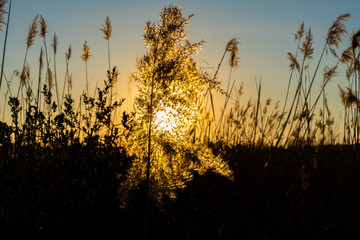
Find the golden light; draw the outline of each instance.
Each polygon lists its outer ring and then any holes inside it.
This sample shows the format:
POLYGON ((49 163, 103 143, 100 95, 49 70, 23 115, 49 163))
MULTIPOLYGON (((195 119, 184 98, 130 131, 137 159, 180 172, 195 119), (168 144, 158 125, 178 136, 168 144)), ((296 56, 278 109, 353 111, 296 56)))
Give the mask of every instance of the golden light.
POLYGON ((179 124, 178 113, 176 110, 170 107, 164 107, 164 108, 156 113, 154 117, 154 123, 155 129, 168 132, 172 134, 174 133, 179 124))

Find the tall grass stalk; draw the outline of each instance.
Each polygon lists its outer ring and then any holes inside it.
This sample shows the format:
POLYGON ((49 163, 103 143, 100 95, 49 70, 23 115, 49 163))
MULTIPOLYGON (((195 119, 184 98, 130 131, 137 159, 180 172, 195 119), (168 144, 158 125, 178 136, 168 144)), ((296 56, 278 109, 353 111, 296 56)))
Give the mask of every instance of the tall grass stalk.
POLYGON ((90 49, 88 45, 87 40, 85 40, 83 47, 83 56, 82 54, 81 59, 85 62, 85 66, 86 82, 86 92, 89 97, 89 91, 88 87, 89 89, 88 76, 88 70, 87 63, 89 59, 90 59, 92 55, 90 51, 90 49))
POLYGON ((256 79, 255 79, 257 91, 257 98, 256 109, 254 121, 254 128, 252 138, 252 147, 255 147, 255 143, 257 131, 258 125, 258 116, 260 107, 261 89, 261 78, 258 86, 257 82, 256 79))
POLYGON ((221 112, 221 114, 217 124, 215 126, 215 135, 218 136, 218 134, 219 128, 222 123, 222 121, 229 99, 230 99, 232 90, 235 83, 235 79, 233 82, 231 88, 230 87, 231 78, 233 69, 234 69, 238 68, 239 64, 239 57, 237 56, 238 50, 238 46, 240 43, 238 39, 237 38, 233 38, 227 43, 226 47, 225 52, 229 53, 229 57, 228 62, 230 69, 228 80, 227 89, 225 95, 225 100, 223 108, 221 112))
MULTIPOLYGON (((26 40, 26 48, 23 65, 21 74, 23 75, 26 71, 25 67, 27 58, 28 51, 29 49, 33 44, 35 40, 34 39, 36 36, 38 32, 37 27, 38 27, 38 23, 37 21, 39 17, 39 15, 37 15, 34 19, 31 25, 29 26, 28 33, 26 40)), ((22 90, 22 85, 23 87, 24 82, 21 81, 19 85, 19 86, 16 97, 18 98, 19 97, 20 89, 22 90)))
POLYGON ((39 61, 39 74, 38 83, 37 96, 36 101, 37 107, 38 109, 39 105, 41 106, 40 100, 41 96, 40 93, 41 85, 41 81, 43 65, 43 59, 44 51, 42 47, 41 46, 39 61))
MULTIPOLYGON (((12 0, 10 0, 9 5, 8 16, 6 24, 6 29, 4 42, 2 59, 0 77, 0 90, 1 88, 1 87, 4 71, 5 58, 7 41, 8 36, 8 32, 10 20, 11 10, 12 0)), ((3 1, 0 1, 0 29, 2 32, 2 26, 1 26, 3 15, 5 12, 4 7, 7 2, 6 0, 1 0, 3 1)))
MULTIPOLYGON (((111 66, 110 49, 110 40, 112 33, 112 26, 111 22, 109 18, 109 16, 107 16, 105 20, 105 24, 101 26, 103 27, 99 30, 104 34, 104 38, 107 42, 108 62, 108 68, 109 74, 111 71, 111 66)), ((112 86, 110 96, 110 100, 109 105, 113 104, 112 103, 113 93, 113 88, 112 86)))
POLYGON ((15 70, 14 70, 9 80, 6 77, 5 73, 4 72, 4 77, 7 85, 7 89, 4 95, 4 105, 3 110, 2 121, 4 122, 5 115, 5 111, 7 103, 7 96, 9 95, 10 98, 13 97, 11 90, 11 89, 10 85, 13 80, 13 77, 14 75, 17 76, 19 75, 19 71, 15 70))
MULTIPOLYGON (((213 115, 213 116, 214 122, 216 118, 215 117, 215 109, 213 97, 212 90, 209 86, 205 94, 206 97, 209 92, 210 97, 211 107, 213 115)), ((226 47, 221 58, 220 63, 219 61, 218 66, 214 74, 213 79, 215 81, 216 81, 218 73, 224 59, 227 52, 227 47, 226 47)))
POLYGON ((69 72, 69 61, 71 57, 72 53, 72 49, 71 45, 70 45, 67 52, 65 52, 66 67, 64 81, 63 87, 62 98, 61 96, 62 101, 61 105, 63 105, 63 101, 65 96, 66 83, 68 83, 68 89, 67 93, 69 94, 69 83, 70 79, 69 72))
POLYGON ((59 95, 58 84, 57 75, 56 60, 57 48, 58 42, 58 38, 56 34, 54 32, 53 41, 51 45, 53 49, 54 59, 53 64, 54 62, 54 82, 56 90, 56 96, 58 107, 59 113, 63 112, 62 111, 62 106, 60 102, 59 95))

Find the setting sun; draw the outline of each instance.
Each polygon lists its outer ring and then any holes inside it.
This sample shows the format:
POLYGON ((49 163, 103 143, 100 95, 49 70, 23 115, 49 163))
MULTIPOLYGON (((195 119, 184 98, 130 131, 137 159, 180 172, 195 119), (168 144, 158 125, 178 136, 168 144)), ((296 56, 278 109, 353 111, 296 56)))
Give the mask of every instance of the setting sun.
POLYGON ((177 119, 177 116, 178 114, 176 110, 170 107, 166 107, 165 109, 159 111, 155 114, 154 121, 155 129, 162 131, 166 131, 167 132, 172 133, 179 123, 178 124, 179 119, 177 119))

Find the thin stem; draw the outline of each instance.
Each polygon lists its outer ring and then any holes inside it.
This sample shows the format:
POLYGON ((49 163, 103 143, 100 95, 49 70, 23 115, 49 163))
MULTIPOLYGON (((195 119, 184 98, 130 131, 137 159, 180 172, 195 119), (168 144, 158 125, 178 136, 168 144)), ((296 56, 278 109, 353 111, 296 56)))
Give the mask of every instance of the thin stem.
POLYGON ((322 105, 323 109, 322 124, 322 133, 323 137, 322 141, 322 145, 325 145, 325 110, 326 112, 325 105, 325 100, 326 102, 325 95, 325 91, 324 89, 322 96, 323 94, 323 107, 322 105))
POLYGON ((8 16, 8 20, 7 20, 5 36, 3 52, 1 68, 0 79, 0 88, 1 90, 1 85, 3 76, 4 64, 5 60, 5 56, 6 50, 7 40, 9 25, 11 12, 11 8, 12 0, 10 0, 9 7, 8 16))
MULTIPOLYGON (((38 84, 37 99, 36 97, 37 101, 36 99, 37 103, 37 108, 38 108, 40 100, 40 95, 41 81, 42 65, 43 64, 39 64, 39 77, 38 84)), ((39 52, 42 52, 43 51, 41 46, 41 51, 39 52)))
MULTIPOLYGON (((260 82, 258 87, 257 82, 256 83, 256 85, 258 93, 258 97, 257 101, 256 112, 254 122, 254 129, 253 142, 252 144, 254 148, 255 146, 256 133, 258 120, 257 117, 258 119, 258 114, 260 105, 261 89, 261 80, 260 78, 260 82)), ((256 81, 256 79, 254 80, 256 81)))
POLYGON ((66 82, 68 81, 69 75, 68 77, 69 73, 68 68, 68 64, 69 60, 67 58, 66 61, 66 69, 63 88, 62 99, 61 97, 62 101, 61 105, 63 105, 64 98, 65 94, 66 82))
POLYGON ((60 114, 62 111, 62 107, 59 100, 58 82, 57 79, 56 64, 56 55, 54 51, 54 73, 55 85, 56 89, 57 101, 59 112, 60 114))
POLYGON ((88 85, 88 74, 87 61, 85 61, 85 66, 86 70, 85 68, 86 72, 86 86, 87 94, 89 97, 89 92, 88 87, 89 83, 88 85))
MULTIPOLYGON (((205 92, 205 97, 209 91, 210 95, 210 97, 212 110, 214 118, 214 122, 215 120, 215 110, 213 98, 212 93, 210 88, 208 88, 206 94, 205 92)), ((213 78, 213 80, 215 80, 219 71, 221 65, 226 54, 226 48, 219 63, 213 78)))

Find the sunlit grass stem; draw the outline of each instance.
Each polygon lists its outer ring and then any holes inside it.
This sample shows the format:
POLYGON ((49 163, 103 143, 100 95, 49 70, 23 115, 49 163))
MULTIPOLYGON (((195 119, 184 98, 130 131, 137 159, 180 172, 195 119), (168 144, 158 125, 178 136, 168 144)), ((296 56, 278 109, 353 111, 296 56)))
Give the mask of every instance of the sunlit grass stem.
POLYGON ((256 136, 257 132, 258 122, 258 117, 260 106, 261 90, 261 78, 258 86, 256 79, 255 80, 257 89, 257 98, 256 111, 254 121, 254 127, 252 139, 252 147, 255 147, 256 136))
MULTIPOLYGON (((63 88, 62 97, 62 101, 61 105, 63 105, 63 103, 65 95, 66 83, 68 83, 68 89, 70 88, 69 83, 70 79, 71 81, 69 74, 69 61, 71 57, 72 53, 72 49, 71 45, 70 45, 67 52, 65 52, 65 56, 66 66, 65 74, 63 88)), ((68 93, 69 95, 69 90, 68 93)))
POLYGON ((57 76, 56 59, 57 50, 58 38, 56 35, 56 33, 54 33, 53 41, 51 45, 52 45, 53 49, 53 53, 54 59, 53 64, 54 62, 54 80, 56 92, 56 96, 57 102, 59 113, 63 112, 62 111, 62 106, 60 102, 59 96, 58 83, 57 76))
POLYGON ((39 105, 41 106, 40 100, 41 96, 40 94, 41 86, 41 81, 43 65, 43 52, 44 52, 42 47, 41 46, 39 61, 39 70, 38 85, 37 96, 36 100, 37 106, 38 109, 39 105))

